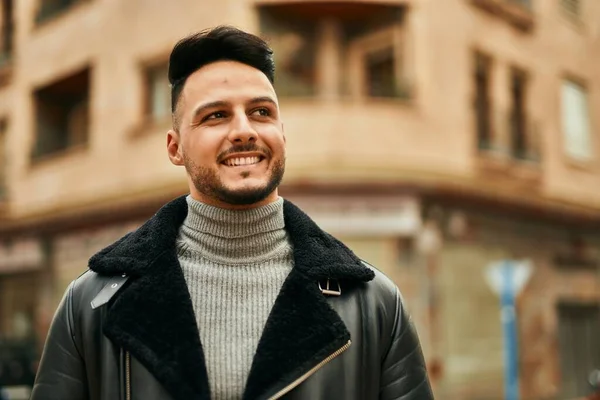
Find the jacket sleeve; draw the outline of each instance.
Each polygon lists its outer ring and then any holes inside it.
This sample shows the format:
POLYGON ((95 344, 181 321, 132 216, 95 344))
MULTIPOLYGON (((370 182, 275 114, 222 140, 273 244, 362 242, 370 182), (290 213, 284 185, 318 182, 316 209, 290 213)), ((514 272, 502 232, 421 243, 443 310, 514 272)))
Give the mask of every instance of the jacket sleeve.
POLYGON ((70 284, 53 318, 43 351, 30 400, 88 400, 88 395, 85 366, 84 361, 75 343, 73 331, 73 283, 70 284))
POLYGON ((396 289, 396 311, 391 343, 382 363, 380 386, 380 400, 429 400, 434 398, 428 377, 424 359, 418 337, 411 319, 404 309, 398 289, 396 289))

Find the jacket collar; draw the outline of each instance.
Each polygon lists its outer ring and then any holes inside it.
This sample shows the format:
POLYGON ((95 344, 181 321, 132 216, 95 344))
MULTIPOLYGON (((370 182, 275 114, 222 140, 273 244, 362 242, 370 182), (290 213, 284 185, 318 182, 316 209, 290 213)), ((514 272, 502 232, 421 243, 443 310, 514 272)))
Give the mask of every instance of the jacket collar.
MULTIPOLYGON (((184 195, 166 205, 140 228, 90 258, 90 269, 102 275, 127 274, 130 278, 125 289, 109 303, 103 332, 118 345, 129 351, 157 378, 176 400, 191 399, 210 399, 210 393, 204 357, 190 296, 176 254, 175 243, 179 228, 187 214, 187 204, 184 195)), ((245 399, 265 398, 272 395, 348 342, 350 335, 339 315, 331 308, 316 284, 318 280, 334 279, 350 287, 373 279, 374 272, 362 264, 359 258, 339 241, 323 231, 305 214, 289 201, 284 201, 285 225, 294 249, 294 267, 285 282, 269 316, 255 355, 244 394, 245 399)))
MULTIPOLYGON (((119 274, 126 273, 133 278, 157 272, 151 266, 164 251, 174 251, 175 243, 179 228, 187 215, 187 203, 184 195, 164 206, 150 219, 138 229, 93 256, 90 261, 90 269, 102 274, 119 274)), ((314 221, 288 200, 284 200, 284 214, 285 226, 294 248, 294 256, 297 269, 311 279, 329 279, 356 281, 368 281, 374 278, 373 272, 363 264, 359 258, 341 242, 319 228, 314 221)))

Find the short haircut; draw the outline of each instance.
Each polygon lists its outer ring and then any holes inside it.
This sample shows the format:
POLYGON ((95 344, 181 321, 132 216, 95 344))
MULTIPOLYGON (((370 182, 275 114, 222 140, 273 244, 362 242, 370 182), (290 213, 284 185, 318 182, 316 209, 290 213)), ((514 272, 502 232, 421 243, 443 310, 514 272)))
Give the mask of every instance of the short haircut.
POLYGON ((272 84, 274 83, 275 69, 272 50, 264 40, 257 36, 230 26, 219 26, 214 28, 201 31, 181 39, 174 47, 170 55, 168 76, 171 87, 171 109, 174 116, 184 86, 187 79, 190 75, 205 65, 219 61, 236 61, 251 66, 263 72, 272 84))

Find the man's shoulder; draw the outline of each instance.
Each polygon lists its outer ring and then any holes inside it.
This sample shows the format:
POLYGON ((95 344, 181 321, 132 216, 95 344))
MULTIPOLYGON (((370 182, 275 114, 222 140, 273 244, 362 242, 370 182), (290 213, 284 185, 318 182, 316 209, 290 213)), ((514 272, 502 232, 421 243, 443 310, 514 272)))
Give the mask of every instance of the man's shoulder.
POLYGON ((389 341, 398 328, 406 306, 403 302, 402 296, 396 283, 383 272, 371 264, 362 261, 365 266, 373 271, 374 275, 373 279, 360 285, 354 299, 360 303, 360 309, 363 316, 364 323, 371 327, 376 332, 380 333, 373 337, 379 337, 382 341, 382 348, 387 348, 390 342, 389 341))
POLYGON ((81 311, 87 309, 95 309, 109 301, 113 296, 127 280, 127 276, 117 275, 103 275, 88 269, 78 277, 72 281, 67 291, 67 296, 70 297, 75 312, 81 311))
POLYGON ((371 283, 379 290, 388 294, 395 296, 395 294, 398 289, 398 287, 394 281, 390 278, 382 271, 373 265, 361 259, 362 264, 374 272, 374 277, 371 283))
POLYGON ((96 290, 101 289, 110 280, 113 275, 106 275, 100 274, 88 268, 76 278, 72 281, 71 285, 73 291, 78 293, 83 292, 92 292, 96 290))
POLYGON ((396 308, 398 303, 402 301, 400 291, 396 283, 383 272, 371 264, 361 259, 362 264, 374 272, 374 278, 365 285, 365 289, 369 295, 369 297, 382 306, 396 308))

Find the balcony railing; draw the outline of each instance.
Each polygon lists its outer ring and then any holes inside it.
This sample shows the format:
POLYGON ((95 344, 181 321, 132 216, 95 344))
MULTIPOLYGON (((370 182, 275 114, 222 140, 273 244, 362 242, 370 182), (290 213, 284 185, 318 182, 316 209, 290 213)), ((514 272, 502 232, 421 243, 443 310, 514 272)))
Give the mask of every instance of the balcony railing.
POLYGON ((497 112, 492 115, 492 120, 482 124, 482 126, 488 126, 490 130, 487 135, 478 134, 478 149, 483 153, 493 153, 504 158, 533 163, 539 163, 541 156, 540 135, 538 122, 528 116, 522 122, 518 122, 515 117, 513 112, 497 112))

